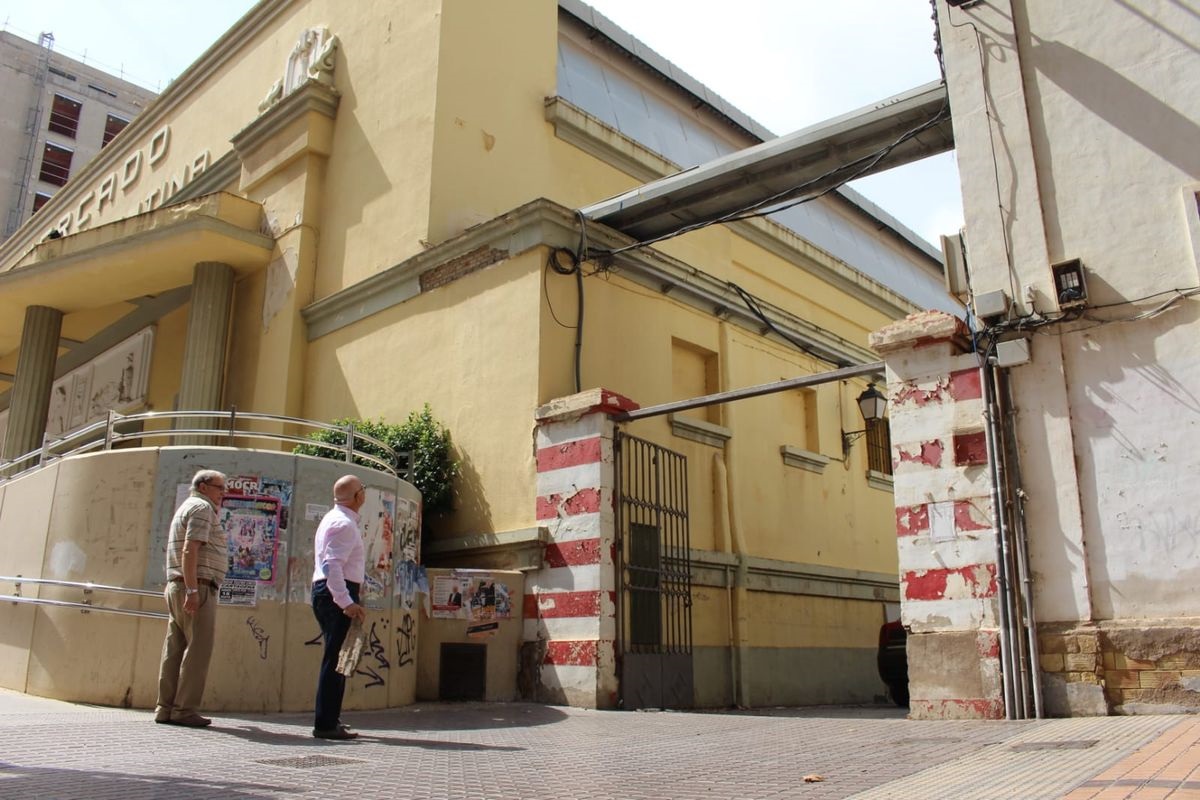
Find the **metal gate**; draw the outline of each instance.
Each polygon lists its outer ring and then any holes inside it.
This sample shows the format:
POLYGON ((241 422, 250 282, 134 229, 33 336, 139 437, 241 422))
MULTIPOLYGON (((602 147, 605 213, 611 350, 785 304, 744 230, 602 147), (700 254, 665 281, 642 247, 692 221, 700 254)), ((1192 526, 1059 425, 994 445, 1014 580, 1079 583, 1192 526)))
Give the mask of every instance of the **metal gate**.
POLYGON ((621 704, 624 709, 655 708, 689 708, 693 706, 692 633, 687 481, 685 456, 618 430, 614 439, 616 479, 617 578, 618 582, 617 639, 621 704))

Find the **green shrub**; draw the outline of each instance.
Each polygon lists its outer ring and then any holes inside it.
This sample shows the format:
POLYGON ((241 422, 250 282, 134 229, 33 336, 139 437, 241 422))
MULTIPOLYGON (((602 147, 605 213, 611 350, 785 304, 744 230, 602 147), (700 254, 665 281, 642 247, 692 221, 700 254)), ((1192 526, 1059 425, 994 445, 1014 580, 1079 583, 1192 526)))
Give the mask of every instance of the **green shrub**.
MULTIPOLYGON (((409 472, 408 480, 422 493, 425 516, 449 512, 452 508, 452 486, 460 467, 453 457, 450 431, 433 416, 429 405, 425 404, 422 410, 411 412, 403 424, 390 424, 381 419, 338 418, 332 423, 340 426, 353 425, 355 432, 365 434, 386 443, 399 455, 400 464, 394 463, 390 455, 374 444, 356 439, 355 447, 391 463, 402 473, 407 453, 409 472)), ((344 461, 343 453, 314 445, 300 445, 294 448, 293 453, 317 456, 344 461)), ((325 430, 311 433, 307 438, 344 448, 345 433, 325 430)), ((356 456, 355 463, 369 467, 375 466, 356 456)))

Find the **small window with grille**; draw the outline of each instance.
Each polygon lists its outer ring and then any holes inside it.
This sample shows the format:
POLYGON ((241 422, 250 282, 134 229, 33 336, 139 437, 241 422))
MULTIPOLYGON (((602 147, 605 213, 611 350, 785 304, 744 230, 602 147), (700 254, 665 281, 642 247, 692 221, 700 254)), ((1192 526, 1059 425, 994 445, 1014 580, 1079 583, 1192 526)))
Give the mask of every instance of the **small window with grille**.
POLYGON ((58 186, 64 185, 69 179, 73 150, 47 142, 44 146, 43 155, 39 175, 39 180, 58 186))
POLYGON ((55 94, 49 118, 48 129, 53 132, 73 139, 76 137, 82 104, 63 95, 55 94))
POLYGON ((129 124, 129 120, 111 114, 107 114, 101 147, 106 145, 129 124))
POLYGON ((872 420, 866 420, 866 439, 869 470, 888 475, 892 475, 892 468, 890 430, 887 418, 872 420))

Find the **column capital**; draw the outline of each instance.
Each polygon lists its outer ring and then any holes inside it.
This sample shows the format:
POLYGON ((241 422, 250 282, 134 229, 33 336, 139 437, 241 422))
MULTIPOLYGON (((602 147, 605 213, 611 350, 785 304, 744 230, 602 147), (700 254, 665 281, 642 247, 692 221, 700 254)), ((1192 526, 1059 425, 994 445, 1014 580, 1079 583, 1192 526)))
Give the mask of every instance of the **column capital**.
POLYGON ((594 388, 568 396, 554 399, 539 407, 535 412, 535 420, 540 424, 567 421, 596 413, 601 413, 611 416, 639 408, 639 404, 615 392, 601 388, 594 388))
POLYGON ((949 354, 959 354, 968 350, 970 339, 970 332, 962 320, 950 314, 934 310, 912 314, 869 334, 869 346, 879 354, 885 355, 937 345, 950 345, 949 354))

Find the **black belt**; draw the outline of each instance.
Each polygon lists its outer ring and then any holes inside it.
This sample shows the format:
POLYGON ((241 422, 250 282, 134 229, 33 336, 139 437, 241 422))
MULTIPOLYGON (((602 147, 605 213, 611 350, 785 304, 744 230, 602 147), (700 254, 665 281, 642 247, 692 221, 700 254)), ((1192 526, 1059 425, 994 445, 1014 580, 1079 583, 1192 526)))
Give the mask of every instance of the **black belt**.
MULTIPOLYGON (((219 584, 215 581, 211 579, 199 579, 200 584, 206 584, 213 589, 219 589, 219 584)), ((183 582, 184 578, 181 576, 173 577, 168 580, 171 582, 183 582)))

